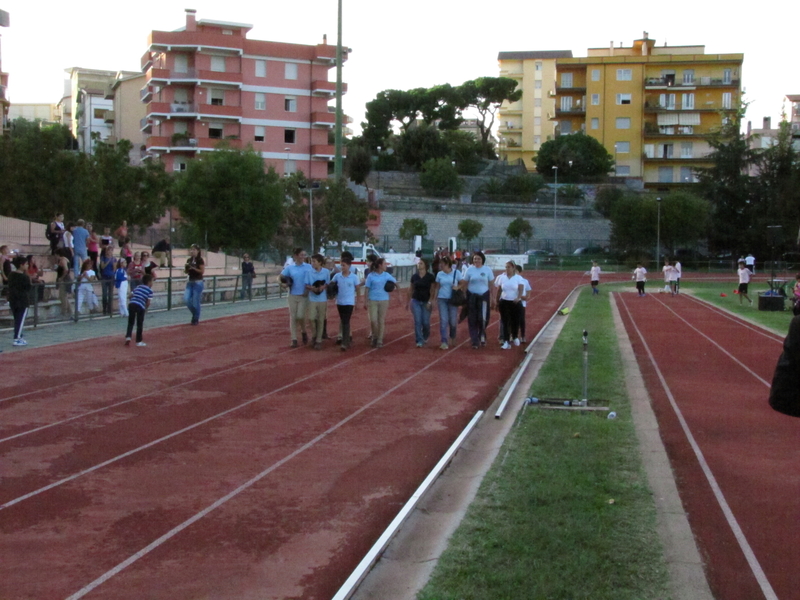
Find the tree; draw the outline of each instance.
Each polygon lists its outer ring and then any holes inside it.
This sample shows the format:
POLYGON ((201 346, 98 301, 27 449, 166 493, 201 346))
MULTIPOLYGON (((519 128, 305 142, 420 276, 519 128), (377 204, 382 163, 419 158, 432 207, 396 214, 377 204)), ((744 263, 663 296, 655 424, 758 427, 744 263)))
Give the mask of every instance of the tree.
POLYGON ((604 177, 613 169, 614 161, 613 157, 597 139, 581 132, 569 135, 561 135, 542 144, 535 159, 537 172, 547 177, 553 176, 553 167, 558 167, 558 177, 564 181, 572 181, 583 178, 599 178, 604 177))
POLYGON ((412 242, 415 236, 420 236, 425 237, 428 232, 427 224, 424 219, 416 218, 408 218, 403 221, 398 233, 400 238, 412 242))
POLYGON ((595 210, 602 216, 605 218, 609 218, 612 213, 613 206, 618 200, 624 196, 624 191, 618 187, 607 186, 599 189, 597 192, 594 205, 595 210))
POLYGON ((505 234, 510 238, 516 241, 517 250, 519 251, 520 240, 523 238, 527 240, 531 238, 533 234, 533 228, 529 221, 525 220, 520 216, 509 223, 505 234))
POLYGON ((424 163, 420 175, 420 183, 427 193, 435 196, 452 197, 460 193, 463 188, 463 184, 458 175, 458 171, 449 159, 444 158, 442 159, 431 159, 424 163))
POLYGON ((344 229, 351 229, 365 230, 370 214, 366 200, 359 199, 352 190, 348 188, 344 178, 328 183, 327 188, 322 190, 322 196, 315 206, 315 237, 319 244, 342 240, 344 229))
POLYGON ((181 214, 191 223, 210 249, 215 251, 223 247, 254 251, 265 245, 276 232, 282 216, 284 197, 280 178, 271 167, 265 174, 263 158, 252 150, 219 149, 213 152, 204 153, 197 159, 190 161, 186 172, 176 180, 173 194, 181 214))
POLYGON ((522 96, 522 90, 516 90, 517 81, 511 78, 497 77, 483 77, 465 82, 461 87, 461 92, 467 106, 475 107, 479 114, 477 124, 481 137, 481 143, 487 158, 495 158, 494 150, 489 142, 489 138, 494 122, 496 113, 504 101, 511 103, 519 101, 522 96))
POLYGON ((365 185, 372 168, 372 157, 368 149, 361 145, 353 144, 348 144, 347 155, 345 166, 345 171, 351 181, 359 185, 365 185))
POLYGON ((466 245, 469 246, 469 242, 474 239, 478 238, 483 228, 483 224, 477 220, 471 219, 464 219, 458 224, 459 233, 459 237, 465 240, 466 245))
POLYGON ((429 160, 448 157, 449 149, 440 132, 434 127, 423 124, 405 132, 400 136, 396 145, 396 153, 401 163, 418 170, 429 160))

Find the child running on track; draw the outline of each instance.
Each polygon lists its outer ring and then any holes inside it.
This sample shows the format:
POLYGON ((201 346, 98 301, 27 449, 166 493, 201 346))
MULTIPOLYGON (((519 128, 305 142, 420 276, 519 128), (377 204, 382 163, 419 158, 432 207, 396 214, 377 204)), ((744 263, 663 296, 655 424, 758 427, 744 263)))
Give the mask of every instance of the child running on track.
POLYGON ((742 303, 742 297, 746 298, 752 307, 753 302, 748 295, 748 286, 752 273, 745 265, 745 261, 739 261, 739 268, 737 272, 738 273, 739 281, 738 292, 740 300, 740 306, 742 303))
POLYGON ((636 287, 639 297, 645 296, 645 287, 647 270, 643 266, 640 261, 637 265, 636 269, 634 269, 632 279, 634 279, 636 283, 636 287))
POLYGON ((593 261, 592 266, 590 270, 590 276, 592 291, 592 295, 597 295, 600 293, 598 288, 601 269, 597 262, 598 261, 593 261))

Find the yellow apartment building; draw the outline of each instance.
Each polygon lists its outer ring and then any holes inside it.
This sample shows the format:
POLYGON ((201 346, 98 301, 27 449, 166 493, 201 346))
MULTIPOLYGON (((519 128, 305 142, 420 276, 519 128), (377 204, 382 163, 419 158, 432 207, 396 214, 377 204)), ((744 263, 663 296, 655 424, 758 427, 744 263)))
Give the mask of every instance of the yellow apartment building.
POLYGON ((556 135, 564 135, 583 131, 599 140, 615 158, 617 176, 643 179, 645 187, 663 189, 696 182, 694 168, 709 166, 708 156, 711 150, 704 137, 720 126, 727 114, 735 111, 740 101, 743 54, 705 54, 705 46, 658 46, 645 32, 642 38, 634 41, 632 46, 589 49, 586 58, 560 58, 556 60, 557 77, 554 116, 556 135))
POLYGON ((529 172, 535 170, 534 159, 542 143, 553 137, 555 133, 555 124, 551 119, 555 111, 556 73, 556 59, 572 58, 572 51, 528 51, 524 52, 500 52, 498 58, 500 69, 500 76, 515 79, 523 93, 520 101, 513 103, 504 102, 498 112, 499 120, 498 134, 499 138, 500 158, 511 162, 521 160, 529 172))

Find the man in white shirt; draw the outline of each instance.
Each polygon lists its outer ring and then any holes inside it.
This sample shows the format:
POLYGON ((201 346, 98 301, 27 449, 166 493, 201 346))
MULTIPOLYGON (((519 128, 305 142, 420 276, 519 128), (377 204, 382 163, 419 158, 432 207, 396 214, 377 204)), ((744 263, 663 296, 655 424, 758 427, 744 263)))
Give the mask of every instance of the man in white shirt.
POLYGON ((748 253, 748 254, 745 259, 745 263, 747 268, 750 270, 751 274, 755 274, 755 257, 751 254, 753 253, 748 253))

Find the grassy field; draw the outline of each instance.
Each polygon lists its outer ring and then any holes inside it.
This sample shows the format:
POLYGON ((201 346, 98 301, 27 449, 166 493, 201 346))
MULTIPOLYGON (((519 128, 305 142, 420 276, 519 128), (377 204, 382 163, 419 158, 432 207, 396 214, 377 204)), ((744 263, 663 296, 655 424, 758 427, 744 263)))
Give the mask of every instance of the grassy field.
POLYGON ((606 413, 547 410, 529 404, 524 408, 462 523, 439 562, 430 581, 417 597, 422 600, 529 599, 653 600, 667 597, 667 570, 657 535, 655 509, 640 461, 607 294, 592 298, 588 289, 582 293, 530 393, 538 397, 581 398, 583 383, 582 329, 589 330, 589 405, 607 406, 619 416, 609 420, 606 413))

